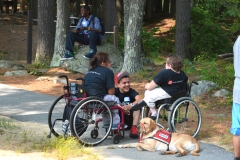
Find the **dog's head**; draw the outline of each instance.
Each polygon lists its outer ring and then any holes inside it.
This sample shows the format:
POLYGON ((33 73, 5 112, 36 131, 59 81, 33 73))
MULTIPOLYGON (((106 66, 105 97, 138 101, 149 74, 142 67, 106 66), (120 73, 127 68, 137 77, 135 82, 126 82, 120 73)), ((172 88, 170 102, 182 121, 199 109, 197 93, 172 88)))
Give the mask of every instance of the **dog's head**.
POLYGON ((146 118, 141 119, 139 126, 139 129, 140 133, 146 134, 154 130, 157 126, 155 122, 155 121, 148 117, 144 117, 146 118))

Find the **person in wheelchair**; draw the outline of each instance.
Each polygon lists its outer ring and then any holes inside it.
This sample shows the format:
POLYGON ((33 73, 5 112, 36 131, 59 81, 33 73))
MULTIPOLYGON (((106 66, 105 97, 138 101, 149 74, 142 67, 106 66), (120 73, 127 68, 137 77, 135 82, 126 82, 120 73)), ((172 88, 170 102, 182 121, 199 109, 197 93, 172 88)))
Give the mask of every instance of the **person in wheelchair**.
MULTIPOLYGON (((87 97, 92 96, 96 96, 103 99, 105 101, 113 101, 116 103, 113 105, 120 105, 120 102, 118 98, 114 95, 115 89, 114 79, 114 75, 113 70, 109 69, 111 65, 111 62, 107 53, 99 52, 91 59, 90 64, 90 68, 89 70, 84 77, 84 80, 87 97)), ((117 109, 115 109, 111 111, 115 114, 113 114, 113 126, 119 125, 120 121, 120 117, 117 109)), ((109 120, 103 115, 102 119, 104 124, 105 125, 109 124, 108 122, 109 120)))
POLYGON ((115 83, 117 87, 115 89, 115 96, 117 96, 122 104, 123 106, 123 110, 126 111, 124 115, 124 123, 128 125, 127 129, 131 129, 130 132, 129 136, 132 138, 138 138, 138 130, 137 126, 139 121, 140 114, 140 110, 136 111, 130 111, 129 113, 129 107, 131 108, 133 105, 138 103, 142 98, 136 90, 132 89, 130 85, 130 81, 129 74, 126 72, 120 72, 115 75, 115 83), (130 100, 128 104, 123 104, 124 102, 124 98, 128 97, 130 100))
POLYGON ((150 117, 154 120, 155 120, 157 116, 157 112, 155 106, 155 102, 159 100, 169 98, 175 94, 176 93, 183 90, 187 90, 187 86, 188 78, 186 74, 181 70, 183 67, 183 63, 181 57, 177 55, 172 55, 168 57, 167 56, 165 67, 165 69, 161 70, 153 79, 151 82, 146 84, 145 87, 146 91, 145 92, 144 99, 137 104, 132 107, 131 110, 134 111, 139 110, 146 105, 149 106, 151 112, 151 116, 150 117))

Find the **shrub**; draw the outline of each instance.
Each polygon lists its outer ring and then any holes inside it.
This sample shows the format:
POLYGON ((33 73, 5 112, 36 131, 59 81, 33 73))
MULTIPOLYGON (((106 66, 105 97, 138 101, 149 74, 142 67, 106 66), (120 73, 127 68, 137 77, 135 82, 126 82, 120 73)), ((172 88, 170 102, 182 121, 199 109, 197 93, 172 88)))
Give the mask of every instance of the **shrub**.
POLYGON ((232 45, 230 32, 226 29, 227 27, 225 24, 218 22, 218 18, 213 15, 213 13, 212 13, 207 10, 205 10, 200 7, 197 6, 192 9, 192 20, 191 30, 192 38, 192 42, 190 46, 195 59, 205 59, 212 58, 216 57, 216 55, 231 51, 232 51, 232 45))

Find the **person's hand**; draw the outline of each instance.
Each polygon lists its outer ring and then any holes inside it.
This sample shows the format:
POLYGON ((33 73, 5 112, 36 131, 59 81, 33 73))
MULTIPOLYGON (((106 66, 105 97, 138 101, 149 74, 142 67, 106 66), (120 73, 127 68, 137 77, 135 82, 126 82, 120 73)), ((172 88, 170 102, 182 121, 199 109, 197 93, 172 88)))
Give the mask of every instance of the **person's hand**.
POLYGON ((88 30, 88 27, 81 27, 80 30, 88 30))
POLYGON ((73 29, 72 32, 75 33, 79 33, 80 29, 79 28, 77 29, 73 29))
POLYGON ((130 115, 130 110, 132 107, 129 103, 129 105, 126 105, 121 108, 123 109, 125 114, 130 115))

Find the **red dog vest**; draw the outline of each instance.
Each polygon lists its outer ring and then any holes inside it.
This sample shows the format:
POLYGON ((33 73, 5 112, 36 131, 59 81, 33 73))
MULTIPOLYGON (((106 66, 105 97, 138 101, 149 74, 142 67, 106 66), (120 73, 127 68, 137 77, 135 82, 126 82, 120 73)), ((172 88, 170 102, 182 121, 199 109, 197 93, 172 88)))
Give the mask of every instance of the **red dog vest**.
POLYGON ((162 142, 166 144, 169 144, 171 140, 171 132, 169 132, 165 130, 161 130, 157 131, 157 132, 154 136, 153 138, 162 142))

